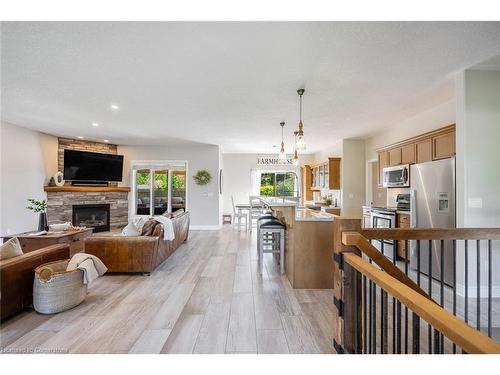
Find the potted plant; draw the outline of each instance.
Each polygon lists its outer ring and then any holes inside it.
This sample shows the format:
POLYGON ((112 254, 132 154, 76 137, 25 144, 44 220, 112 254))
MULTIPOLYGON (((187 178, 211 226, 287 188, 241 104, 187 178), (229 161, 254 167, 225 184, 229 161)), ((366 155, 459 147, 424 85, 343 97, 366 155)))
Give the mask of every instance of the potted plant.
POLYGON ((44 200, 28 199, 29 205, 28 203, 27 209, 31 210, 37 213, 39 213, 39 218, 38 231, 48 231, 49 227, 48 226, 47 214, 46 212, 47 206, 47 202, 44 200))
POLYGON ((332 198, 329 196, 325 196, 324 195, 323 200, 326 206, 331 206, 332 202, 332 198))

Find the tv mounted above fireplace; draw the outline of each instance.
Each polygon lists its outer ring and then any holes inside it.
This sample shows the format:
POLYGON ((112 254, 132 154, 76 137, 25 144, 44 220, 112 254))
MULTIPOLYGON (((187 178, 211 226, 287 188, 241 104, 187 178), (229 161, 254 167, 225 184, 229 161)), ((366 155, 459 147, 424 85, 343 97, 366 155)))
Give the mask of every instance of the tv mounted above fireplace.
POLYGON ((70 181, 74 184, 101 184, 109 182, 118 182, 122 181, 123 160, 123 155, 119 155, 98 153, 64 149, 64 167, 63 178, 70 181))

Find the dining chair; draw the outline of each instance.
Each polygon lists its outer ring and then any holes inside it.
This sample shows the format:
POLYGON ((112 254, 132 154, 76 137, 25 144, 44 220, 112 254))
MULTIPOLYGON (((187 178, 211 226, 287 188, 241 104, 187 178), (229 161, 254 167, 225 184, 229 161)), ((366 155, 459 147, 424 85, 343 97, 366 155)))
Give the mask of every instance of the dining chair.
POLYGON ((238 225, 238 230, 241 231, 242 219, 244 219, 245 223, 245 231, 249 230, 248 229, 248 213, 243 211, 241 208, 237 208, 237 207, 234 202, 234 196, 231 196, 232 205, 233 209, 233 215, 234 219, 233 222, 233 226, 236 226, 236 221, 238 225))

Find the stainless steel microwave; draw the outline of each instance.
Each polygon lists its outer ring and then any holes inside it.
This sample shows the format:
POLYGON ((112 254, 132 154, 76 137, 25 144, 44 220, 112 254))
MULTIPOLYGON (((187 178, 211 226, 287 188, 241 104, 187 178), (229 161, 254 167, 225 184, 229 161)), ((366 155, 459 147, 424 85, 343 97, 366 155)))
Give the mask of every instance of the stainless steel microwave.
POLYGON ((410 187, 410 180, 409 171, 410 169, 408 164, 404 165, 400 165, 391 167, 387 167, 383 169, 383 186, 388 188, 393 187, 410 187))

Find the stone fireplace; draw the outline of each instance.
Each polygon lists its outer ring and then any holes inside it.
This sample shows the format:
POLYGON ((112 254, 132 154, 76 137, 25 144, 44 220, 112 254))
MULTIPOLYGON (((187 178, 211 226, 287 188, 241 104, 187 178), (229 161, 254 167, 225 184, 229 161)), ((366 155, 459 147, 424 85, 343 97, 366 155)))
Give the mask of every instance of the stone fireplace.
POLYGON ((95 225, 99 227, 94 231, 117 230, 127 225, 128 219, 128 188, 121 188, 109 187, 105 188, 64 186, 62 187, 46 187, 48 208, 47 206, 47 213, 49 224, 64 222, 71 222, 75 225, 80 225, 90 227, 95 225), (105 227, 100 224, 105 217, 108 222, 105 227), (86 222, 78 224, 74 221, 77 218, 86 222), (105 206, 106 213, 102 212, 105 206), (75 207, 78 217, 75 216, 75 207))
POLYGON ((83 205, 72 205, 72 224, 75 226, 84 226, 90 228, 94 228, 94 232, 110 231, 110 204, 85 204, 83 205))

